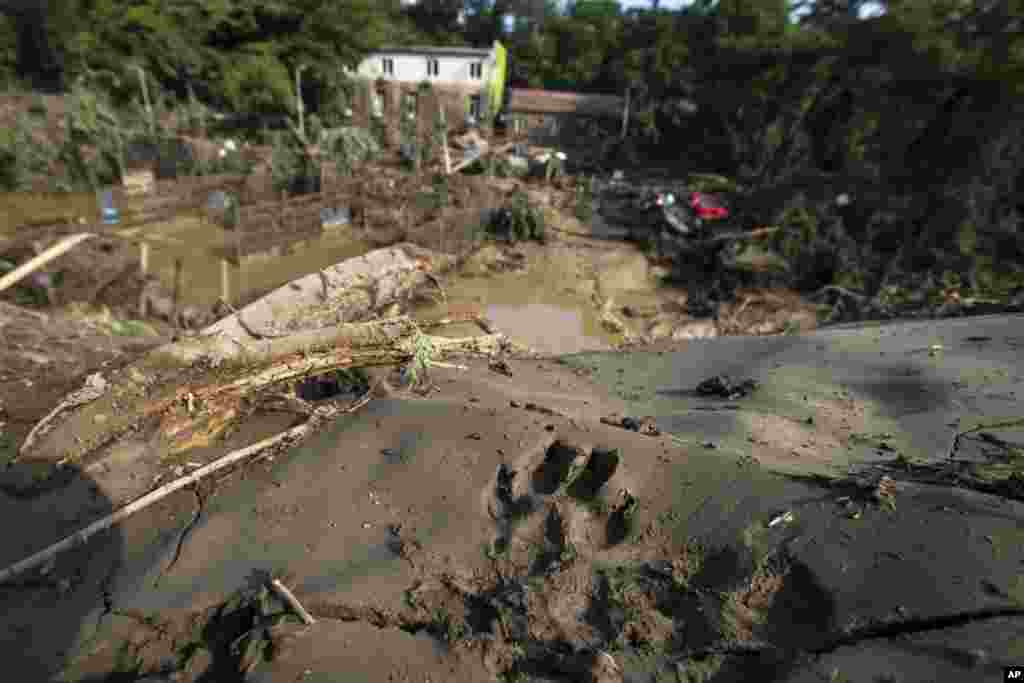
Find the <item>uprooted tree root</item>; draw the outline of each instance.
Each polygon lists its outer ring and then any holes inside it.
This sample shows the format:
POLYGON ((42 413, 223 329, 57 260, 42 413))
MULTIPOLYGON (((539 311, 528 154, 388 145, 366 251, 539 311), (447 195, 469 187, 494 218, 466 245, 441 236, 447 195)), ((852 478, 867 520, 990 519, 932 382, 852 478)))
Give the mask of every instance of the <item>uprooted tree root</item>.
POLYGON ((80 404, 69 400, 66 414, 27 449, 23 448, 15 463, 40 462, 58 465, 78 462, 128 432, 145 428, 148 420, 158 420, 158 430, 168 441, 162 446, 163 454, 172 454, 208 443, 252 410, 252 400, 267 390, 301 379, 347 368, 401 365, 416 360, 421 366, 436 362, 434 358, 423 358, 421 351, 426 348, 438 356, 455 352, 492 354, 508 345, 504 335, 486 335, 457 339, 425 335, 413 319, 403 316, 374 322, 347 324, 248 343, 216 336, 188 339, 153 351, 138 362, 112 374, 96 397, 80 404))

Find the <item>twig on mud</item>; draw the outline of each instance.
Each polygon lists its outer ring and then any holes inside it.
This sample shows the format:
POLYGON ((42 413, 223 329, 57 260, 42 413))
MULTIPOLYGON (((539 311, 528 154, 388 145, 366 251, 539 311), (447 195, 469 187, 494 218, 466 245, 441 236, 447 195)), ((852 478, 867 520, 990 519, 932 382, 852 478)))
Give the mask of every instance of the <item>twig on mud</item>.
POLYGON ((424 275, 434 283, 437 287, 440 292, 443 303, 447 304, 447 300, 445 291, 443 286, 439 278, 433 274, 429 272, 424 272, 424 275))
POLYGON ((66 409, 78 406, 92 401, 100 397, 106 389, 107 383, 101 373, 93 373, 87 377, 82 388, 74 392, 67 397, 55 408, 38 422, 29 433, 19 449, 19 455, 27 452, 41 431, 61 413, 66 409))
POLYGON ((867 296, 836 285, 827 285, 812 293, 808 298, 814 301, 820 299, 823 295, 830 294, 834 294, 854 300, 858 305, 862 305, 868 300, 867 296))
POLYGON ((985 424, 980 424, 966 430, 955 432, 949 449, 947 455, 947 460, 953 460, 959 447, 960 440, 965 436, 982 431, 987 430, 1024 426, 1024 417, 1018 417, 998 422, 985 424))
POLYGON ((307 611, 288 588, 278 579, 274 579, 268 583, 268 587, 279 596, 306 625, 312 625, 316 623, 316 619, 307 611))
POLYGON ((0 301, 0 313, 13 316, 18 316, 31 317, 40 322, 46 323, 51 319, 49 315, 26 308, 5 302, 0 301))
POLYGON ((319 407, 305 423, 226 455, 189 474, 162 486, 54 544, 0 571, 0 585, 14 576, 42 564, 62 551, 84 544, 90 538, 100 532, 106 530, 177 491, 196 482, 217 471, 285 442, 301 440, 306 437, 324 421, 341 413, 351 413, 365 405, 372 399, 372 392, 367 392, 363 397, 347 408, 341 409, 330 406, 319 407))

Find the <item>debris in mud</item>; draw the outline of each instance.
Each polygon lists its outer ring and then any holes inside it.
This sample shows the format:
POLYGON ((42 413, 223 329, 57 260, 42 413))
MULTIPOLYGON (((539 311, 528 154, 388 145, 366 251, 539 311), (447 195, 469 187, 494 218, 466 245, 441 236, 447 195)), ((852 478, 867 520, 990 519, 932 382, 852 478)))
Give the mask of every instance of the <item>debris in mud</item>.
POLYGON ((862 477, 852 477, 839 480, 828 484, 832 488, 839 490, 844 494, 835 499, 836 503, 844 506, 851 518, 856 519, 860 517, 860 512, 857 503, 874 503, 885 507, 891 510, 895 510, 895 497, 897 489, 895 480, 887 475, 883 475, 872 481, 862 477))
POLYGON ((768 522, 768 527, 771 528, 783 524, 789 524, 795 519, 795 515, 791 510, 775 516, 768 522))
POLYGON ((876 502, 894 510, 895 506, 896 485, 894 480, 888 476, 883 475, 875 485, 872 493, 872 497, 876 502))
POLYGON ((526 410, 549 416, 565 416, 560 413, 552 409, 530 402, 528 402, 522 407, 526 410))
POLYGON ((759 383, 753 379, 748 379, 737 381, 727 375, 722 374, 706 379, 696 386, 697 395, 733 400, 747 396, 759 387, 759 383))
POLYGON ((607 425, 617 427, 650 436, 658 436, 662 434, 657 427, 653 417, 647 416, 642 418, 610 416, 600 418, 600 422, 607 425))
POLYGON ((497 373, 510 377, 512 376, 512 372, 507 363, 504 359, 491 359, 488 364, 489 369, 497 373))

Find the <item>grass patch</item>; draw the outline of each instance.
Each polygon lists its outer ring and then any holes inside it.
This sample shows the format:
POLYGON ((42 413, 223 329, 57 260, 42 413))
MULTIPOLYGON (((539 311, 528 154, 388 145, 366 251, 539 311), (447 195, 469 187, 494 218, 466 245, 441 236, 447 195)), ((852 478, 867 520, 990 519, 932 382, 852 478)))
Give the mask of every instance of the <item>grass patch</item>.
POLYGON ((139 320, 119 320, 115 319, 110 321, 109 326, 111 333, 117 336, 154 336, 158 333, 149 325, 139 320))
POLYGON ((0 467, 4 467, 15 459, 18 450, 16 440, 14 436, 0 431, 0 467))

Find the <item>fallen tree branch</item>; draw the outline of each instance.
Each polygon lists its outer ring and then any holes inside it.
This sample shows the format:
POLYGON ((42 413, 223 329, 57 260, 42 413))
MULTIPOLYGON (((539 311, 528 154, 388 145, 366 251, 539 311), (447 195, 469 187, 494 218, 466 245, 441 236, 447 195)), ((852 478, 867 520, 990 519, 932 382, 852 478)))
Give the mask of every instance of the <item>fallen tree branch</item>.
POLYGON ((493 354, 511 345, 503 335, 485 335, 463 338, 425 336, 413 320, 405 316, 366 323, 349 323, 246 344, 219 336, 186 339, 151 351, 139 362, 111 375, 107 391, 85 403, 75 404, 79 408, 44 434, 32 449, 22 448, 16 462, 30 461, 60 464, 76 462, 151 418, 160 418, 159 431, 171 441, 165 446, 170 454, 208 443, 240 418, 243 399, 287 382, 340 369, 404 364, 414 359, 417 340, 425 340, 432 350, 431 363, 444 355, 454 353, 493 354))
POLYGON ((0 278, 0 293, 37 270, 65 253, 86 239, 97 236, 95 233, 79 233, 64 238, 9 273, 0 278))
POLYGON ((198 481, 215 472, 280 444, 305 438, 325 420, 342 413, 354 412, 370 400, 369 393, 345 410, 329 406, 318 410, 308 421, 291 429, 228 454, 193 472, 160 487, 54 544, 0 571, 0 585, 12 577, 40 565, 61 552, 86 542, 93 536, 113 526, 175 492, 198 481))
POLYGON ((83 387, 69 395, 53 410, 49 413, 32 428, 19 449, 19 453, 30 450, 38 435, 55 419, 57 415, 70 408, 85 404, 100 397, 106 389, 107 384, 101 373, 93 373, 87 377, 83 387))
POLYGON ((274 579, 268 583, 268 587, 279 596, 306 625, 312 625, 316 623, 316 619, 305 609, 290 590, 278 579, 274 579))
POLYGON ((779 227, 765 227, 743 232, 737 232, 721 233, 697 238, 692 241, 693 249, 699 250, 717 247, 733 242, 755 239, 759 239, 779 231, 779 227))
POLYGON ((854 300, 857 304, 862 304, 869 299, 867 296, 836 285, 827 285, 812 293, 809 297, 813 302, 825 295, 834 294, 854 300))

